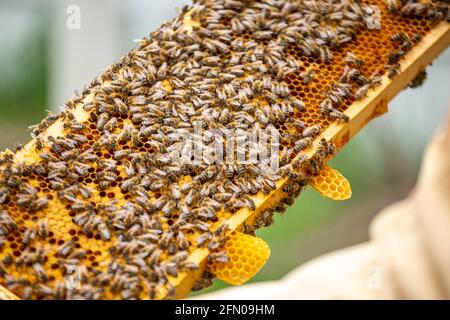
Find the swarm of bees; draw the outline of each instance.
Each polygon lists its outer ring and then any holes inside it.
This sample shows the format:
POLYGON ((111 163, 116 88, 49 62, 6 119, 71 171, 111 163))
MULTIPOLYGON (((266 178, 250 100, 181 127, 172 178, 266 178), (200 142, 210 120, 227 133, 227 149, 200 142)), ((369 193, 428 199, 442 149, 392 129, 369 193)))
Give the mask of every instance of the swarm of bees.
MULTIPOLYGON (((168 299, 176 292, 169 279, 200 267, 188 258, 196 248, 209 248, 211 262, 228 262, 228 256, 222 249, 228 228, 223 219, 243 208, 257 210, 253 196, 261 192, 266 195, 275 190, 278 179, 289 178, 282 200, 260 213, 253 225, 244 225, 244 232, 253 234, 257 228, 273 224, 274 212, 284 212, 287 206, 292 205, 312 175, 318 174, 325 160, 336 152, 336 146, 323 140, 315 147, 314 141, 325 128, 319 124, 307 124, 300 116, 309 105, 300 96, 292 93, 285 77, 299 73, 303 86, 312 87, 319 70, 303 68, 302 62, 286 53, 289 46, 297 46, 303 56, 325 67, 334 63, 334 53, 356 40, 359 30, 382 25, 372 6, 359 1, 278 1, 196 0, 192 6, 183 8, 180 17, 165 23, 147 38, 139 40, 137 47, 95 79, 56 115, 51 115, 32 129, 33 142, 31 147, 17 147, 15 153, 2 153, 0 164, 0 284, 26 299, 88 299, 119 298, 126 299, 157 298, 160 287, 166 289, 168 299), (227 143, 207 132, 211 129, 263 130, 268 127, 285 128, 279 146, 279 168, 265 172, 253 163, 219 162, 212 156, 204 156, 200 162, 188 161, 173 162, 168 154, 178 146, 185 136, 192 134, 197 124, 205 134, 196 139, 195 147, 207 149, 213 143, 227 143), (69 216, 73 232, 56 238, 58 231, 46 216, 57 202, 65 211, 57 214, 69 216), (104 246, 107 257, 103 264, 97 263, 92 251, 80 243, 80 238, 94 246, 104 246), (18 155, 29 148, 38 155, 38 160, 22 161, 18 155), (46 134, 56 122, 62 123, 62 135, 46 134), (310 160, 303 151, 317 147, 317 153, 310 160), (188 29, 185 22, 187 16, 194 22, 188 29), (87 116, 82 120, 76 112, 82 112, 87 116)), ((344 72, 324 90, 319 112, 330 120, 349 121, 343 109, 346 101, 360 100, 381 83, 385 69, 368 75, 364 60, 355 53, 346 51, 344 72)), ((388 0, 386 4, 391 12, 402 19, 425 18, 433 24, 447 18, 448 6, 444 1, 410 1, 388 0)), ((390 79, 398 74, 401 61, 410 48, 420 40, 420 35, 401 31, 391 37, 398 49, 389 54, 385 68, 390 79)), ((206 270, 194 290, 209 286, 214 275, 206 270)), ((247 155, 252 147, 248 142, 239 152, 247 155)))

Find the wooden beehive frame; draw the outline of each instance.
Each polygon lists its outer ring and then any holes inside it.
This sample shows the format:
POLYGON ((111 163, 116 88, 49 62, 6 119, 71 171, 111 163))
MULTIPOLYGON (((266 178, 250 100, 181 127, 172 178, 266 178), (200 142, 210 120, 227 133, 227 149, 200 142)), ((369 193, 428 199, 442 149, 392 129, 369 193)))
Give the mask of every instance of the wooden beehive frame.
POLYGON ((0 300, 21 300, 18 297, 6 289, 4 287, 0 286, 0 300))
MULTIPOLYGON (((412 49, 401 63, 402 71, 400 75, 393 80, 385 78, 382 85, 371 91, 368 97, 351 105, 345 112, 351 120, 347 123, 336 123, 327 128, 316 140, 314 146, 322 138, 334 143, 339 150, 373 118, 382 114, 387 111, 387 103, 413 80, 419 72, 425 68, 440 53, 450 44, 450 26, 446 23, 441 23, 428 33, 417 46, 412 49)), ((277 182, 277 188, 266 197, 261 193, 255 196, 256 210, 251 211, 247 208, 241 209, 225 222, 229 225, 230 232, 242 230, 244 223, 251 224, 261 212, 283 198, 284 194, 282 190, 287 180, 283 179, 277 182)), ((176 288, 176 297, 181 298, 185 297, 206 268, 209 251, 205 249, 196 249, 188 259, 197 263, 201 267, 189 273, 180 273, 178 277, 169 279, 176 288)), ((13 293, 0 286, 0 299, 19 299, 13 293)), ((47 130, 46 135, 56 134, 62 131, 62 126, 60 120, 47 130)), ((27 158, 27 150, 32 150, 33 140, 20 153, 25 161, 27 158)), ((312 148, 306 151, 307 156, 312 157, 316 150, 312 148)), ((158 297, 163 298, 166 293, 160 292, 158 297)), ((82 110, 79 104, 75 113, 77 109, 82 110)), ((92 98, 88 96, 85 101, 92 98)), ((83 111, 77 114, 83 115, 83 111)), ((78 119, 81 121, 86 119, 78 119)))

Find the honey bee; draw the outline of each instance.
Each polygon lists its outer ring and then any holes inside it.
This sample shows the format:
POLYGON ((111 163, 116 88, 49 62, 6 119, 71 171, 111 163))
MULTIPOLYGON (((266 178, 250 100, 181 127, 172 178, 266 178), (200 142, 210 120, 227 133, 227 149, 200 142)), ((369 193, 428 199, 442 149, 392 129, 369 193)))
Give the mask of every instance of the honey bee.
POLYGON ((139 182, 139 178, 137 177, 132 177, 128 179, 123 181, 122 185, 121 183, 121 188, 122 192, 128 192, 132 187, 136 186, 139 182))
POLYGON ((271 210, 264 210, 256 219, 256 223, 258 227, 266 227, 271 225, 274 223, 273 216, 273 211, 271 210))
MULTIPOLYGON (((411 39, 413 43, 417 43, 421 41, 422 37, 423 36, 419 33, 415 33, 415 35, 414 33, 411 39)), ((449 11, 450 13, 450 10, 449 11)))
POLYGON ((412 42, 408 39, 404 41, 403 42, 401 46, 402 50, 407 51, 409 51, 412 47, 413 43, 412 45, 412 42))
MULTIPOLYGON (((131 153, 131 151, 127 149, 123 149, 125 150, 118 150, 114 152, 113 159, 117 161, 122 160, 128 157, 131 153)), ((114 169, 116 168, 110 167, 110 169, 114 169)))
POLYGON ((395 33, 396 34, 392 35, 391 40, 395 42, 403 42, 409 39, 408 35, 403 31, 399 31, 401 32, 395 33))
POLYGON ((75 243, 75 241, 74 240, 70 240, 66 242, 59 247, 59 251, 58 252, 61 257, 66 257, 70 254, 74 247, 75 243))
POLYGON ((170 217, 173 211, 176 207, 176 202, 172 200, 169 200, 162 208, 161 210, 163 213, 165 217, 170 217))
MULTIPOLYGON (((2 265, 7 266, 11 265, 14 261, 14 258, 10 255, 6 255, 1 261, 0 268, 1 266, 2 265)), ((1 249, 1 244, 0 247, 1 249)))
POLYGON ((333 109, 333 104, 331 99, 329 98, 325 98, 320 104, 320 110, 322 114, 329 114, 333 109))
POLYGON ((68 150, 67 150, 61 153, 60 156, 63 161, 68 161, 74 159, 80 154, 80 150, 75 148, 76 149, 68 150))
POLYGON ((299 152, 310 146, 311 146, 312 142, 313 142, 313 138, 311 137, 307 137, 305 138, 304 138, 295 142, 294 147, 294 152, 298 153, 299 152))
POLYGON ((208 257, 208 260, 212 262, 222 263, 226 263, 230 261, 230 259, 226 252, 213 252, 215 253, 211 253, 208 257))
POLYGON ((392 65, 393 64, 397 63, 404 57, 405 53, 404 51, 393 51, 389 53, 388 58, 388 63, 392 65))
POLYGON ((312 125, 314 126, 306 127, 304 130, 302 134, 302 136, 303 138, 312 137, 316 135, 320 132, 321 128, 321 126, 319 125, 312 125))
MULTIPOLYGON (((149 188, 150 186, 150 190, 155 192, 156 191, 157 191, 164 187, 164 181, 162 180, 156 180, 152 182, 151 181, 149 188)), ((135 177, 131 179, 135 179, 137 181, 138 178, 136 177, 135 177)))
POLYGON ((73 141, 75 145, 76 144, 86 143, 88 140, 86 136, 82 134, 69 133, 68 135, 67 133, 67 139, 68 137, 69 141, 73 141))
POLYGON ((231 24, 231 29, 237 34, 241 34, 245 31, 245 27, 238 18, 232 18, 230 22, 231 24))
POLYGON ((103 223, 99 223, 97 226, 99 233, 102 239, 106 241, 111 239, 111 234, 110 230, 106 224, 102 222, 103 223))
POLYGON ((443 20, 450 21, 449 16, 450 16, 448 8, 444 3, 440 3, 438 2, 436 7, 428 10, 428 11, 426 15, 427 19, 429 19, 432 26, 434 26, 438 23, 443 20))
POLYGON ((201 247, 205 246, 206 243, 213 238, 213 236, 210 232, 206 232, 197 238, 197 242, 196 240, 198 246, 201 247))
POLYGON ((327 47, 323 47, 321 48, 320 49, 320 57, 323 62, 328 63, 329 63, 333 56, 329 48, 327 47))
POLYGON ((298 155, 294 157, 289 167, 287 167, 288 171, 294 169, 298 169, 302 164, 303 163, 307 160, 307 156, 303 154, 298 154, 298 155))
POLYGON ((48 235, 49 232, 48 227, 48 222, 45 220, 41 220, 38 222, 37 235, 42 239, 46 239, 48 235))
POLYGON ((361 86, 357 89, 354 95, 354 99, 356 100, 360 100, 367 96, 367 94, 370 88, 370 84, 369 84, 361 86))
POLYGON ((214 276, 210 273, 208 272, 204 272, 201 277, 198 281, 193 287, 192 290, 194 291, 198 291, 208 287, 212 285, 212 280, 214 276))
POLYGON ((46 283, 49 279, 49 278, 41 264, 37 263, 34 263, 33 266, 34 271, 36 275, 36 276, 40 282, 46 283))
POLYGON ((167 231, 161 236, 159 243, 159 247, 162 249, 167 249, 174 236, 173 232, 167 231))
POLYGON ((370 82, 369 85, 371 89, 373 89, 380 85, 381 85, 383 80, 381 76, 375 74, 370 78, 370 82))
POLYGON ((34 201, 36 197, 36 195, 24 194, 19 194, 17 197, 17 199, 16 203, 18 206, 25 207, 29 207, 33 200, 34 201))
POLYGON ((291 124, 294 127, 298 129, 303 129, 307 126, 306 125, 303 121, 293 118, 289 118, 288 120, 290 125, 291 124))
POLYGON ((423 70, 421 70, 409 85, 410 88, 415 88, 421 86, 427 78, 427 73, 425 69, 423 70))
POLYGON ((41 283, 39 283, 34 286, 34 291, 39 295, 45 297, 51 297, 53 294, 53 290, 49 287, 41 283))
POLYGON ((395 13, 399 12, 400 7, 399 2, 398 0, 387 0, 387 4, 388 8, 391 12, 395 13))
POLYGON ((22 240, 22 242, 25 246, 29 246, 31 243, 36 237, 36 231, 31 229, 26 229, 28 230, 25 230, 22 240))
POLYGON ((87 255, 87 251, 80 249, 72 252, 68 257, 70 259, 74 259, 79 260, 85 258, 87 255))
POLYGON ((411 16, 415 16, 419 17, 423 15, 426 11, 428 6, 426 4, 418 2, 412 2, 404 4, 400 10, 400 15, 404 17, 411 16))
POLYGON ((96 160, 97 160, 98 156, 95 154, 94 154, 92 149, 90 149, 80 154, 76 159, 82 162, 92 162, 96 160))
POLYGON ((108 119, 104 125, 102 122, 102 130, 105 130, 110 132, 114 130, 117 126, 118 125, 118 121, 116 117, 112 117, 108 119))
POLYGON ((348 122, 350 119, 347 115, 340 111, 336 109, 334 109, 330 112, 329 116, 333 119, 343 120, 344 122, 348 122))
POLYGON ((345 66, 344 71, 341 77, 340 78, 340 82, 343 83, 349 83, 355 79, 359 76, 360 76, 360 72, 359 70, 355 68, 351 68, 347 66, 345 66))
POLYGON ((247 234, 254 236, 255 234, 255 227, 251 225, 244 223, 243 231, 246 235, 247 234))
POLYGON ((310 169, 312 174, 314 175, 318 175, 320 171, 320 167, 318 162, 316 161, 318 160, 310 159, 309 162, 310 169))
POLYGON ((352 65, 357 68, 361 68, 364 64, 364 62, 363 60, 359 58, 351 52, 347 52, 345 58, 344 57, 344 62, 348 65, 352 66, 352 65))
POLYGON ((160 66, 156 74, 157 78, 158 79, 160 80, 165 78, 168 72, 168 65, 166 61, 164 61, 160 66))
MULTIPOLYGON (((245 206, 246 206, 251 210, 253 211, 256 210, 256 205, 254 201, 250 197, 246 196, 245 198, 244 196, 244 200, 245 206)), ((237 207, 239 207, 238 205, 237 207)))
POLYGON ((300 193, 301 189, 300 184, 299 184, 295 182, 290 182, 292 183, 289 183, 284 186, 283 187, 283 191, 287 193, 290 196, 296 196, 300 193))
POLYGON ((333 143, 329 142, 324 138, 322 138, 318 147, 318 153, 320 158, 325 158, 329 155, 334 155, 337 151, 336 147, 333 143))
POLYGON ((388 76, 391 80, 392 79, 399 75, 401 70, 400 71, 400 66, 397 62, 397 64, 391 65, 389 67, 388 72, 388 76))
POLYGON ((273 32, 269 30, 263 30, 259 31, 256 31, 252 33, 253 38, 257 40, 267 40, 272 38, 273 34, 273 32))
POLYGON ((196 270, 200 267, 199 266, 197 263, 190 261, 184 261, 180 264, 180 268, 183 270, 190 271, 196 270))
POLYGON ((233 116, 231 114, 229 109, 228 108, 224 108, 221 112, 219 119, 219 120, 222 124, 226 124, 229 123, 233 116))
POLYGON ((109 115, 106 113, 101 113, 98 118, 97 123, 97 127, 99 130, 103 130, 109 119, 109 115))
POLYGON ((292 98, 291 97, 290 102, 294 108, 295 108, 299 111, 303 111, 305 107, 305 105, 303 101, 297 98, 292 98))

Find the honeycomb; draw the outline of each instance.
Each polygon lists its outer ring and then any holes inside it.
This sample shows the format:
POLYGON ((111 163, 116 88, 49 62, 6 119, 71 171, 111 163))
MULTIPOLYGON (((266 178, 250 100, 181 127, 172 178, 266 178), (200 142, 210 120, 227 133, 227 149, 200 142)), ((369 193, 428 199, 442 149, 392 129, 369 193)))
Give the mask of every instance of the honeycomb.
MULTIPOLYGON (((206 250, 211 258, 220 250, 219 260, 229 257, 231 262, 212 262, 202 278, 208 285, 214 274, 233 284, 241 283, 259 270, 268 256, 268 247, 257 239, 238 234, 236 240, 229 236, 227 221, 244 210, 262 213, 245 227, 244 232, 253 233, 255 228, 271 225, 274 211, 281 212, 291 205, 309 182, 320 192, 335 199, 350 197, 349 185, 339 174, 323 166, 337 149, 330 141, 322 141, 311 160, 304 154, 316 147, 310 142, 333 124, 349 121, 344 111, 355 101, 362 99, 387 76, 395 78, 405 54, 440 22, 448 11, 447 5, 436 0, 418 13, 389 8, 382 0, 349 1, 338 8, 335 1, 262 1, 204 0, 184 8, 179 17, 164 24, 119 61, 111 66, 66 104, 58 115, 50 115, 32 130, 32 142, 13 151, 5 151, 0 158, 0 285, 23 299, 150 299, 173 298, 178 289, 174 284, 204 267, 195 253, 206 250), (199 164, 190 160, 181 164, 170 160, 166 155, 185 135, 192 134, 194 121, 203 129, 264 128, 272 124, 280 133, 280 170, 264 173, 251 163, 212 164, 207 157, 199 164), (380 8, 381 30, 369 29, 367 20, 374 19, 373 4, 380 8), (258 211, 262 199, 269 199, 270 208, 258 211), (271 201, 273 193, 282 193, 281 201, 271 201), (319 42, 292 41, 298 37, 319 42), (281 180, 287 182, 280 191, 281 180)), ((205 133, 201 147, 207 148, 215 139, 205 133)), ((405 3, 393 1, 401 8, 405 3)))
POLYGON ((262 239, 238 232, 234 232, 229 236, 223 249, 229 257, 229 262, 214 262, 209 265, 210 271, 220 279, 232 285, 240 285, 246 282, 250 279, 264 266, 270 255, 270 248, 262 239))
POLYGON ((350 198, 352 193, 350 184, 348 180, 339 172, 328 166, 326 166, 321 170, 317 176, 313 176, 310 178, 309 185, 322 195, 333 200, 346 200, 350 198))

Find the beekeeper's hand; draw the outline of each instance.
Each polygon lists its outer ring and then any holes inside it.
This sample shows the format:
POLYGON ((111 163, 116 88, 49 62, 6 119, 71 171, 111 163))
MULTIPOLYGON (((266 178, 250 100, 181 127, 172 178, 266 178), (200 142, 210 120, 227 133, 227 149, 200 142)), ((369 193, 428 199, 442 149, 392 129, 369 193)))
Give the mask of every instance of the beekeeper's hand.
POLYGON ((427 147, 417 184, 408 198, 385 209, 376 217, 370 228, 371 240, 366 243, 331 253, 315 259, 296 269, 278 281, 264 282, 226 289, 197 297, 201 299, 378 299, 450 299, 450 113, 445 126, 437 132, 427 147))

